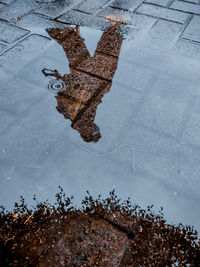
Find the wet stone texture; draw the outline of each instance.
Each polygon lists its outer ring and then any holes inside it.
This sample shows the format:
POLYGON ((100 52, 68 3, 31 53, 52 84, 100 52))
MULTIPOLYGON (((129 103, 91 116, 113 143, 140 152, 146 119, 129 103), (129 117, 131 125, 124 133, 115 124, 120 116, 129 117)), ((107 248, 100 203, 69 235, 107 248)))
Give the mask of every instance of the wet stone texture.
POLYGON ((39 6, 34 1, 30 0, 22 1, 24 0, 17 0, 10 3, 10 4, 1 9, 0 10, 0 18, 8 21, 12 21, 12 22, 16 20, 16 18, 20 18, 24 16, 32 11, 36 10, 39 6))
POLYGON ((44 3, 40 8, 35 11, 40 14, 44 15, 48 17, 55 18, 62 14, 71 8, 75 6, 77 6, 75 5, 81 1, 78 0, 61 0, 57 1, 49 1, 49 3, 44 3))
POLYGON ((174 10, 170 9, 166 9, 166 8, 155 5, 146 4, 142 4, 137 10, 138 13, 149 15, 155 17, 157 17, 161 19, 165 19, 169 21, 173 21, 177 22, 182 23, 186 22, 187 18, 188 18, 189 14, 174 10))
POLYGON ((200 42, 200 17, 198 16, 193 16, 193 17, 190 22, 188 26, 184 32, 183 35, 184 38, 188 39, 193 41, 200 42))
POLYGON ((136 9, 143 1, 144 0, 116 0, 112 2, 111 1, 111 6, 114 7, 115 7, 119 9, 127 10, 131 10, 131 11, 136 9))
POLYGON ((83 12, 84 12, 93 14, 101 9, 102 7, 110 2, 110 0, 99 0, 95 1, 91 0, 88 0, 84 1, 74 8, 83 12))
POLYGON ((29 33, 29 31, 27 30, 22 29, 6 22, 2 21, 0 21, 0 41, 7 43, 12 43, 17 40, 23 37, 29 33))

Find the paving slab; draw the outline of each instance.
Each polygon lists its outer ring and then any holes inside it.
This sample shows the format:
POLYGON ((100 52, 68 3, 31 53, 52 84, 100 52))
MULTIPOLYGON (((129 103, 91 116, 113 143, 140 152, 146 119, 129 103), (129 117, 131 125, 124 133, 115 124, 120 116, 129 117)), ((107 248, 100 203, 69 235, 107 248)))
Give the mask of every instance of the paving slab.
POLYGON ((58 1, 53 1, 49 3, 48 2, 43 4, 42 5, 36 12, 47 16, 53 18, 55 18, 59 16, 71 8, 77 5, 80 1, 81 0, 60 0, 58 1))
POLYGON ((20 18, 34 10, 35 10, 40 7, 39 6, 37 3, 31 0, 24 1, 22 0, 19 0, 12 2, 8 5, 4 7, 0 10, 0 18, 9 21, 14 21, 18 18, 20 18))
POLYGON ((115 0, 109 4, 113 7, 115 7, 119 9, 127 10, 131 10, 132 11, 136 9, 143 1, 144 0, 115 0))
POLYGON ((200 43, 193 42, 189 40, 180 39, 176 44, 176 45, 175 49, 184 55, 198 60, 200 59, 200 43))
POLYGON ((193 16, 193 17, 184 32, 183 35, 184 38, 199 42, 200 42, 200 17, 198 16, 193 16))
POLYGON ((178 11, 164 8, 159 6, 147 4, 142 4, 137 10, 138 13, 145 14, 151 16, 168 20, 177 22, 182 23, 186 22, 187 18, 188 18, 188 14, 178 11))
POLYGON ((171 8, 182 11, 194 14, 200 15, 200 6, 199 2, 198 4, 189 3, 187 2, 177 1, 178 0, 174 1, 172 5, 169 7, 171 8))
POLYGON ((153 4, 164 7, 168 7, 171 3, 173 1, 169 0, 146 0, 143 2, 153 4))
POLYGON ((95 1, 91 0, 87 0, 83 2, 82 2, 74 8, 77 10, 91 14, 93 14, 98 11, 104 7, 104 5, 105 5, 112 1, 110 0, 99 0, 95 1))
POLYGON ((182 32, 182 25, 174 22, 169 22, 162 20, 158 20, 153 26, 149 32, 149 41, 153 44, 160 46, 160 45, 164 46, 169 45, 175 43, 182 32))
POLYGON ((4 21, 0 21, 0 41, 7 43, 12 43, 28 34, 29 32, 29 31, 15 26, 4 21))

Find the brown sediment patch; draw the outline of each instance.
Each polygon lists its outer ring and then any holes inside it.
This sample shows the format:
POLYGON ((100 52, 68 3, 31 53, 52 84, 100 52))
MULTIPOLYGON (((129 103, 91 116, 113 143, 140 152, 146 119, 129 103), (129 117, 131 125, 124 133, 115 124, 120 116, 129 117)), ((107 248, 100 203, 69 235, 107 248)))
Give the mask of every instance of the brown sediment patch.
POLYGON ((167 224, 162 214, 157 215, 153 213, 150 207, 145 211, 136 206, 131 205, 129 200, 121 204, 112 191, 110 197, 105 200, 98 199, 94 200, 91 196, 87 196, 83 202, 83 208, 80 210, 73 208, 70 203, 70 199, 65 197, 62 191, 57 196, 57 205, 53 206, 46 203, 38 204, 34 210, 28 209, 22 200, 21 204, 16 206, 13 212, 9 213, 4 211, 0 212, 0 265, 5 266, 120 266, 187 266, 199 266, 200 260, 200 243, 194 230, 190 227, 176 226, 167 224))
POLYGON ((117 30, 120 24, 116 24, 104 32, 99 42, 93 57, 90 55, 84 43, 84 39, 80 35, 79 28, 74 29, 70 28, 60 29, 49 29, 48 34, 60 44, 61 44, 69 61, 70 70, 70 74, 66 74, 62 77, 57 70, 54 73, 48 74, 43 70, 44 74, 54 76, 58 79, 62 79, 65 83, 67 89, 59 92, 56 97, 58 105, 57 106, 57 110, 66 118, 71 120, 73 128, 79 132, 84 141, 89 142, 97 142, 101 136, 99 128, 94 122, 97 108, 100 103, 105 93, 109 91, 111 87, 113 77, 117 68, 119 54, 122 42, 122 37, 117 30))

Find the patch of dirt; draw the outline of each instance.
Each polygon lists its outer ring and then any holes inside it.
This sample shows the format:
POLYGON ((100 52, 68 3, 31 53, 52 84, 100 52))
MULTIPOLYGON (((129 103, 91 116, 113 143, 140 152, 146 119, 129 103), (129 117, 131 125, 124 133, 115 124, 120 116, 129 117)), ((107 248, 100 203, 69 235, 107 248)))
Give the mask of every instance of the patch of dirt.
POLYGON ((200 242, 195 231, 189 226, 185 227, 181 225, 177 226, 167 224, 163 217, 162 212, 155 214, 149 206, 147 210, 140 209, 140 207, 132 205, 129 200, 122 203, 115 196, 114 191, 110 193, 110 197, 104 200, 100 198, 94 199, 89 195, 86 196, 81 209, 77 209, 72 206, 70 197, 67 199, 61 188, 61 192, 57 196, 57 203, 53 206, 47 202, 38 204, 34 209, 29 209, 22 198, 20 204, 16 204, 13 212, 7 212, 2 208, 0 215, 0 266, 7 266, 87 266, 117 266, 121 267, 126 266, 187 266, 199 266, 200 260, 200 242))

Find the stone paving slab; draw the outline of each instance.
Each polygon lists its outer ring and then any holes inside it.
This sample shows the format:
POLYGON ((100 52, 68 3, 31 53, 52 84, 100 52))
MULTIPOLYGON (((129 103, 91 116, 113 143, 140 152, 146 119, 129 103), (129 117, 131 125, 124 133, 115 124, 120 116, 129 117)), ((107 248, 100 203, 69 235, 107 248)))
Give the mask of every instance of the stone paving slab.
POLYGON ((147 4, 143 4, 136 10, 139 14, 140 13, 163 19, 164 19, 177 22, 182 23, 186 22, 188 15, 189 14, 178 11, 170 9, 167 9, 159 6, 147 4))
POLYGON ((200 43, 200 17, 198 16, 193 16, 193 17, 190 22, 183 34, 182 37, 183 37, 187 39, 195 41, 200 43))
POLYGON ((160 46, 160 45, 165 46, 172 44, 174 44, 178 39, 182 31, 182 25, 178 23, 165 21, 163 20, 158 20, 150 30, 149 33, 149 41, 153 44, 160 46))
POLYGON ((36 11, 36 12, 52 18, 55 18, 59 16, 68 10, 77 5, 80 1, 81 0, 59 0, 61 1, 57 1, 45 4, 45 3, 37 10, 36 11))
POLYGON ((200 5, 195 4, 191 3, 190 3, 179 1, 175 0, 177 1, 174 1, 172 5, 169 7, 171 8, 182 11, 194 14, 200 15, 200 5))
POLYGON ((144 0, 115 0, 109 4, 113 7, 115 7, 119 9, 128 10, 132 11, 136 9, 143 1, 144 0))
POLYGON ((34 10, 35 10, 40 7, 39 6, 37 3, 31 0, 25 0, 27 1, 21 0, 17 0, 13 2, 11 2, 11 3, 0 10, 0 18, 9 21, 14 21, 17 19, 15 18, 20 18, 34 10))
POLYGON ((169 0, 145 0, 144 3, 148 3, 153 4, 164 7, 168 7, 171 3, 173 1, 169 0))
POLYGON ((101 10, 102 7, 112 1, 110 0, 99 0, 95 1, 91 0, 85 0, 75 7, 75 9, 86 13, 93 14, 100 10, 101 10))
POLYGON ((28 34, 30 32, 27 30, 25 30, 21 28, 15 26, 4 21, 0 21, 0 41, 7 43, 12 43, 28 34))
POLYGON ((199 60, 200 58, 200 43, 193 42, 189 40, 180 39, 176 44, 177 52, 179 52, 183 54, 183 55, 188 57, 191 58, 199 60))

